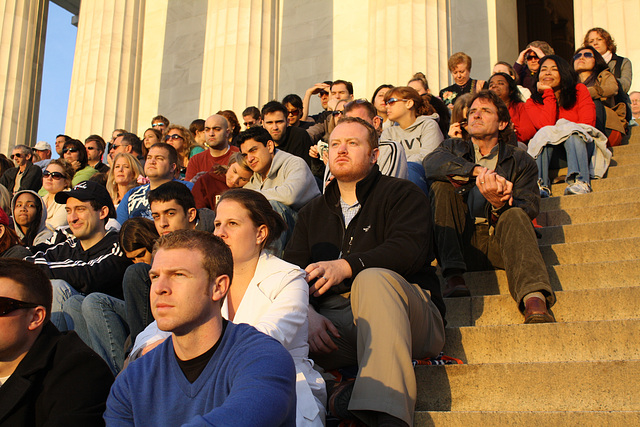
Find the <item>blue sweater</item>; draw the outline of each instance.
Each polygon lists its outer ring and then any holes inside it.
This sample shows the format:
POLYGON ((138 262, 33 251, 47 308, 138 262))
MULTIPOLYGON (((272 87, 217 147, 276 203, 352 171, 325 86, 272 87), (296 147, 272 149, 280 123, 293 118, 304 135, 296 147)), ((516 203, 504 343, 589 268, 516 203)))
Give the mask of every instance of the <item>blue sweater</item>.
POLYGON ((118 376, 110 392, 104 417, 107 426, 220 426, 294 426, 296 413, 295 367, 288 352, 279 342, 248 325, 229 322, 218 347, 206 367, 194 383, 189 383, 177 363, 171 338, 143 357, 135 361, 118 376))

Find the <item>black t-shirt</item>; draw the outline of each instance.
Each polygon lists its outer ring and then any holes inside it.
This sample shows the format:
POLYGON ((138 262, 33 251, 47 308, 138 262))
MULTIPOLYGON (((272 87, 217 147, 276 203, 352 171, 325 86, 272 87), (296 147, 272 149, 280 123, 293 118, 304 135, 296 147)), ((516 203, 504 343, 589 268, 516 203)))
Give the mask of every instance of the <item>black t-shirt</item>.
POLYGON ((218 347, 223 335, 224 335, 228 323, 227 319, 223 319, 222 332, 217 342, 207 351, 201 355, 189 360, 184 361, 178 358, 174 349, 174 354, 180 368, 187 379, 191 383, 195 382, 208 363, 218 347))

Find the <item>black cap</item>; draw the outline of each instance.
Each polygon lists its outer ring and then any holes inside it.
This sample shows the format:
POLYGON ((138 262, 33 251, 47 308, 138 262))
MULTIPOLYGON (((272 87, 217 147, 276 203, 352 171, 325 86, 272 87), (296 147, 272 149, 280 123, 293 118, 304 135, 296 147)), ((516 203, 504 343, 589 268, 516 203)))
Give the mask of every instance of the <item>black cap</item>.
POLYGON ((109 209, 109 218, 115 218, 115 208, 112 200, 106 188, 102 185, 93 181, 84 181, 79 183, 70 190, 68 191, 61 191, 55 195, 55 201, 60 204, 66 204, 68 198, 75 198, 84 202, 94 200, 101 206, 107 206, 109 209))

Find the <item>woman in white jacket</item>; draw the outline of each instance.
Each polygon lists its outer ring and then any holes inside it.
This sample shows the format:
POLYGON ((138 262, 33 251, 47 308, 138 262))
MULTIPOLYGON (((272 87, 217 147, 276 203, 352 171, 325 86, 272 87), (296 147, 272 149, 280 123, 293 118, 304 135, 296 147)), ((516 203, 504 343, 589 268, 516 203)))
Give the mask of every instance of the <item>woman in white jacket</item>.
POLYGON ((438 124, 438 115, 430 104, 425 101, 414 88, 407 87, 394 87, 385 93, 385 100, 388 120, 398 123, 397 126, 392 126, 382 131, 381 140, 391 140, 402 145, 406 154, 409 172, 409 180, 418 185, 424 192, 428 193, 422 160, 430 153, 437 148, 444 139, 438 124))
MULTIPOLYGON (((308 285, 305 280, 305 271, 268 253, 263 249, 277 240, 285 227, 283 220, 271 207, 266 198, 260 193, 246 189, 232 189, 223 193, 216 206, 215 234, 224 240, 232 251, 234 263, 233 281, 222 307, 222 316, 235 323, 246 323, 280 341, 290 353, 295 363, 297 376, 297 406, 296 425, 323 426, 325 417, 326 389, 321 375, 313 369, 313 363, 308 357, 308 285)), ((157 329, 155 321, 137 337, 132 355, 148 344, 154 344, 170 335, 157 329)))

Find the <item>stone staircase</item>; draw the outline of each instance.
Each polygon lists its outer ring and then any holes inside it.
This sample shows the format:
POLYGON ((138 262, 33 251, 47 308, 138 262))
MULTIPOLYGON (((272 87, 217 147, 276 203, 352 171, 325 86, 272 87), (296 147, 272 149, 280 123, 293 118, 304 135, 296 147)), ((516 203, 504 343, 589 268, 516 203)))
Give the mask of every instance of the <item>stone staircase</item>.
MULTIPOLYGON (((466 273, 465 278, 472 292, 471 298, 446 299, 448 324, 445 354, 462 359, 465 365, 423 366, 415 368, 418 384, 415 425, 424 426, 516 425, 609 426, 640 425, 640 134, 635 132, 629 145, 616 147, 607 178, 592 182, 593 193, 586 195, 562 196, 542 200, 538 223, 543 226, 539 243, 558 300, 553 310, 558 323, 523 325, 523 319, 509 293, 504 271, 466 273)), ((567 184, 554 184, 552 194, 561 195, 567 184)))

